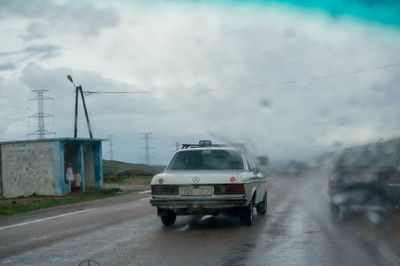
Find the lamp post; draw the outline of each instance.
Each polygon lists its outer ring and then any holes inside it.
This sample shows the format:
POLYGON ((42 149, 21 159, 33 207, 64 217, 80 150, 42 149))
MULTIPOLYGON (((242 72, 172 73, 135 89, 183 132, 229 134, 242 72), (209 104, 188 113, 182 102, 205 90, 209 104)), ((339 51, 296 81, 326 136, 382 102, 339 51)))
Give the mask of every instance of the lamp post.
POLYGON ((82 87, 81 85, 77 86, 75 85, 71 76, 72 75, 67 75, 68 80, 74 85, 75 89, 75 106, 74 125, 74 138, 77 138, 77 126, 78 106, 78 95, 80 92, 82 100, 86 118, 89 134, 90 138, 93 139, 93 137, 91 129, 90 122, 84 96, 83 92, 82 87))

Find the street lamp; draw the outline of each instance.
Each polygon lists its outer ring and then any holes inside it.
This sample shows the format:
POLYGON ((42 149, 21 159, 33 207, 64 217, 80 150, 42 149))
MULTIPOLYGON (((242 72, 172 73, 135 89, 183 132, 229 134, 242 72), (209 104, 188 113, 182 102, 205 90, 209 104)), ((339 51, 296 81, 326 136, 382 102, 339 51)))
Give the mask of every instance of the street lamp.
POLYGON ((68 80, 72 83, 73 83, 73 84, 75 88, 75 85, 71 76, 72 75, 67 75, 68 80))

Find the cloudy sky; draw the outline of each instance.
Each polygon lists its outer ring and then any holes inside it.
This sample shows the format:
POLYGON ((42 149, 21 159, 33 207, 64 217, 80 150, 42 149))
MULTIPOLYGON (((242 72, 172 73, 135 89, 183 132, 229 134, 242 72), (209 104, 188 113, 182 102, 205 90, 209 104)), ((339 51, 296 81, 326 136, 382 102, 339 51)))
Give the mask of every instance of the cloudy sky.
MULTIPOLYGON (((152 163, 166 163, 175 149, 175 143, 196 142, 200 139, 211 139, 216 142, 245 142, 256 155, 266 154, 273 160, 296 158, 307 158, 332 149, 400 136, 400 4, 396 1, 353 0, 343 1, 326 0, 314 1, 173 1, 43 1, 0 0, 0 141, 28 139, 27 134, 36 130, 36 121, 27 117, 37 112, 37 102, 28 100, 35 96, 31 90, 48 89, 47 95, 55 100, 45 102, 45 112, 55 116, 46 120, 46 130, 57 132, 55 137, 73 137, 74 87, 65 77, 69 74, 73 76, 75 83, 87 91, 145 91, 147 94, 91 94, 86 99, 95 138, 106 138, 113 134, 114 159, 132 162, 144 162, 142 132, 152 132, 152 163)), ((88 137, 82 109, 80 109, 78 136, 88 137)), ((108 158, 108 142, 103 143, 104 158, 108 158)))

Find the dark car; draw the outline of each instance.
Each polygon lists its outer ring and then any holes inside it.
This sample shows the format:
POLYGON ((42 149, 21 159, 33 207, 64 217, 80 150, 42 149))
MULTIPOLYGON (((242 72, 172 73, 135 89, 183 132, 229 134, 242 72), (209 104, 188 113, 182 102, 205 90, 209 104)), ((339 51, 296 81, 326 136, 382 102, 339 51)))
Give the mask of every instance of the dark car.
POLYGON ((400 174, 399 161, 395 153, 384 150, 350 150, 343 153, 334 168, 332 174, 329 179, 329 186, 328 193, 330 197, 330 205, 331 217, 335 219, 343 218, 343 210, 364 209, 368 207, 377 207, 381 208, 394 207, 398 207, 400 202, 400 174))

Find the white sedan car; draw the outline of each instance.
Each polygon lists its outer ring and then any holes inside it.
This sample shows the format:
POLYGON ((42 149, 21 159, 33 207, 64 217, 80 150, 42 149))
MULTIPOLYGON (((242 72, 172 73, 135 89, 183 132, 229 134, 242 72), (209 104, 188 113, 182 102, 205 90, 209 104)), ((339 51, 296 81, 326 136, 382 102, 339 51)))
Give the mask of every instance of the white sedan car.
POLYGON ((214 145, 209 141, 200 141, 199 145, 184 144, 182 148, 175 153, 171 161, 164 172, 153 177, 151 184, 152 196, 150 203, 157 207, 158 213, 164 225, 174 225, 177 215, 215 215, 220 213, 239 216, 242 222, 250 226, 253 221, 253 208, 255 207, 259 216, 267 213, 267 192, 265 178, 256 168, 254 163, 242 148, 224 145, 214 145))

